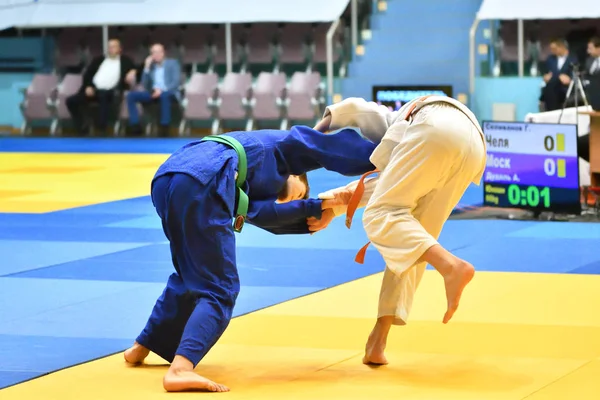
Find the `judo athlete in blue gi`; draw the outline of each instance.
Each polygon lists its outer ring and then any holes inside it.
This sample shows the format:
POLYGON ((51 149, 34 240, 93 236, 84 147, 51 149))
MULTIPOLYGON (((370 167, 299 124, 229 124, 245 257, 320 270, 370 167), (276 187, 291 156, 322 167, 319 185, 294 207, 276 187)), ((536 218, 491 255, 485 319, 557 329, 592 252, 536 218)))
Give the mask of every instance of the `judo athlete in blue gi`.
POLYGON ((221 392, 230 389, 194 373, 194 369, 222 335, 229 323, 240 287, 236 262, 234 230, 240 230, 246 213, 246 222, 276 234, 299 234, 310 233, 307 222, 308 218, 321 218, 322 210, 329 208, 326 200, 308 199, 308 188, 299 177, 310 171, 322 168, 348 176, 357 176, 375 168, 368 159, 376 146, 354 129, 342 129, 328 135, 301 125, 288 131, 272 130, 240 132, 208 137, 185 146, 173 154, 158 170, 152 182, 152 200, 169 241, 175 272, 169 277, 166 288, 157 301, 146 325, 133 346, 125 352, 125 360, 132 364, 141 363, 151 351, 172 363, 162 382, 167 391, 203 390, 221 392))

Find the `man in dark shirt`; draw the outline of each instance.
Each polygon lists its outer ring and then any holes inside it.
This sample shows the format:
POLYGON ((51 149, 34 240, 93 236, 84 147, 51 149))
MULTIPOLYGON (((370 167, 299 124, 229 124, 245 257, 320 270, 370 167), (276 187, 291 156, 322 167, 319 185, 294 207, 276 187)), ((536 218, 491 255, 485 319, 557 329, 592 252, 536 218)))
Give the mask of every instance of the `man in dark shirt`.
POLYGON ((110 108, 115 96, 115 89, 125 90, 130 85, 135 84, 135 69, 133 61, 128 57, 121 54, 121 45, 119 40, 111 39, 108 43, 108 54, 94 58, 84 73, 82 85, 79 92, 67 98, 66 105, 72 117, 75 129, 82 134, 87 134, 89 127, 85 126, 85 113, 90 102, 99 102, 99 111, 98 126, 100 130, 105 131, 107 127, 110 108))
POLYGON ((546 111, 557 110, 561 108, 566 98, 567 91, 573 76, 573 64, 577 64, 577 59, 569 53, 568 43, 563 39, 554 39, 550 45, 551 54, 546 61, 546 72, 543 77, 545 84, 542 90, 540 100, 544 105, 546 111))

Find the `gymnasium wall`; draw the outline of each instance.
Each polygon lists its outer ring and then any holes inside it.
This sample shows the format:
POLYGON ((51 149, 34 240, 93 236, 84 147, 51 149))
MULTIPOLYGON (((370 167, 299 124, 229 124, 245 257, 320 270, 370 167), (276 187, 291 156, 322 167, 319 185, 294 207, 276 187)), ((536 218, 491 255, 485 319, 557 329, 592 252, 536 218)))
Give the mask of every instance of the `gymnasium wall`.
POLYGON ((22 116, 19 107, 19 105, 23 98, 21 91, 22 88, 27 88, 33 77, 33 73, 0 73, 0 102, 1 106, 0 115, 0 127, 10 127, 17 128, 21 126, 22 120, 22 116))
POLYGON ((0 38, 0 127, 12 127, 17 128, 21 126, 22 118, 19 108, 22 97, 21 90, 29 85, 35 72, 49 72, 52 68, 52 58, 54 50, 54 42, 51 38, 31 37, 23 37, 21 38, 0 38))
POLYGON ((529 113, 534 112, 538 112, 539 107, 538 105, 542 81, 542 77, 498 77, 494 78, 490 77, 477 77, 475 81, 475 92, 470 104, 472 110, 480 120, 492 120, 492 109, 494 103, 513 103, 516 107, 515 119, 518 121, 524 121, 525 116, 529 113))
MULTIPOLYGON (((388 0, 386 12, 375 13, 372 20, 372 38, 366 42, 364 55, 355 57, 349 68, 349 77, 340 84, 341 94, 345 97, 357 96, 372 99, 372 85, 453 85, 455 98, 460 93, 467 94, 469 87, 469 31, 482 0, 441 1, 437 0, 425 0, 414 2, 403 0, 388 0)), ((483 41, 483 26, 490 26, 486 21, 478 32, 479 43, 483 41)))

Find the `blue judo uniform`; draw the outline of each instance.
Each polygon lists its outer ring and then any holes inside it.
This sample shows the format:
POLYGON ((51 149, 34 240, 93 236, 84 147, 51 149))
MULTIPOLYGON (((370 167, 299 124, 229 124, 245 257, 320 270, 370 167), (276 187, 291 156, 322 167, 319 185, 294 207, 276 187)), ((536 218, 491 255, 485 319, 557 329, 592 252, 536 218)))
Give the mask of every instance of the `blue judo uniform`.
MULTIPOLYGON (((155 304, 146 326, 136 341, 169 362, 177 355, 185 357, 196 366, 221 336, 229 323, 240 288, 236 262, 234 230, 232 224, 236 209, 236 192, 235 179, 238 162, 237 152, 229 146, 217 142, 197 141, 185 146, 173 154, 158 170, 152 182, 152 199, 169 242, 175 272, 169 277, 166 288, 155 304)), ((237 132, 226 134, 242 144, 247 156, 247 175, 245 191, 250 199, 247 222, 276 234, 296 234, 309 233, 306 218, 321 217, 321 200, 314 199, 300 200, 282 204, 276 203, 277 196, 286 183, 289 175, 299 175, 316 169, 323 168, 348 176, 360 175, 375 168, 368 160, 376 145, 364 138, 355 129, 343 129, 333 134, 324 134, 307 127, 295 126, 290 131, 264 130, 249 132, 237 132)))

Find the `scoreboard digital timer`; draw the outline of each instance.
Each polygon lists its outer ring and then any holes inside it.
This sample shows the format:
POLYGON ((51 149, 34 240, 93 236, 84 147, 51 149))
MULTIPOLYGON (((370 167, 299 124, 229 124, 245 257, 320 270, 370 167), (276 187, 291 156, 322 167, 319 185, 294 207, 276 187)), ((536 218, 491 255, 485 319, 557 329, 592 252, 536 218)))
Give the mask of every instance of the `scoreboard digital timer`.
POLYGON ((372 90, 373 100, 379 104, 387 107, 392 111, 398 110, 405 104, 416 98, 429 95, 444 96, 452 97, 453 93, 452 86, 441 85, 439 86, 373 86, 372 90))
POLYGON ((528 209, 533 211, 576 214, 581 213, 579 182, 579 165, 577 145, 577 126, 564 124, 548 124, 509 122, 484 122, 483 127, 487 148, 487 163, 483 178, 484 194, 484 205, 495 207, 528 209))

